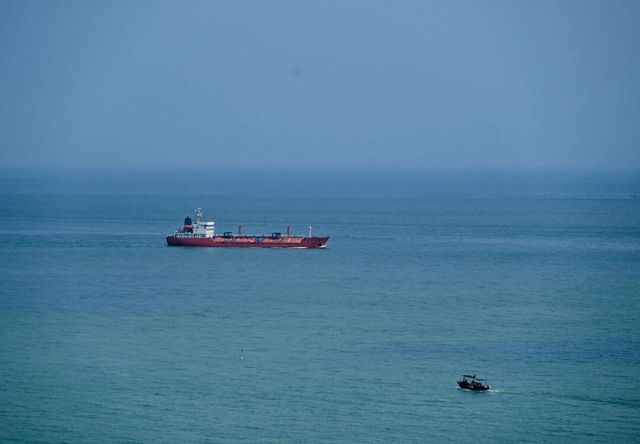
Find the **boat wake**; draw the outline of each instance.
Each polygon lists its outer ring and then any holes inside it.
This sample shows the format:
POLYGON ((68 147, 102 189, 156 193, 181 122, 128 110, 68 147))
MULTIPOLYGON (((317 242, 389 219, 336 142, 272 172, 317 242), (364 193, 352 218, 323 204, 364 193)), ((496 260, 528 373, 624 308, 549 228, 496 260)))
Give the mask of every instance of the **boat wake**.
POLYGON ((458 387, 453 387, 456 389, 460 391, 476 393, 490 393, 499 394, 504 393, 504 390, 500 388, 491 388, 487 390, 481 391, 473 390, 469 389, 465 389, 458 387))

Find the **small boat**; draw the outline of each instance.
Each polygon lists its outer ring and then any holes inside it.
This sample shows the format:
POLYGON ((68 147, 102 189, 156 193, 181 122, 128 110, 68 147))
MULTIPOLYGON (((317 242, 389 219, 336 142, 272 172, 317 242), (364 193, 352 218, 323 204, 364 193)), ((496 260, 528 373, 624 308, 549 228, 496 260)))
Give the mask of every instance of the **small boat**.
POLYGON ((468 375, 464 374, 461 379, 457 381, 458 386, 463 390, 478 391, 487 391, 492 387, 483 379, 477 378, 476 374, 472 375, 468 375))

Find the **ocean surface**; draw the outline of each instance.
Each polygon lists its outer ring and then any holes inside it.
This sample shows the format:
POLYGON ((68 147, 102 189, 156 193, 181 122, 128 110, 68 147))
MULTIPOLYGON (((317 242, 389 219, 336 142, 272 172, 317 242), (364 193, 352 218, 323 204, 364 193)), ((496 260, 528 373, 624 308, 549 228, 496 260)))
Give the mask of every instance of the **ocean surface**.
POLYGON ((640 175, 439 173, 410 174, 318 173, 283 174, 206 172, 5 171, 0 177, 0 442, 470 442, 640 442, 640 175), (275 250, 166 247, 165 240, 197 206, 215 220, 217 230, 263 233, 309 230, 332 236, 326 250, 275 250), (487 394, 457 390, 456 378, 470 371, 488 379, 494 389, 487 394))

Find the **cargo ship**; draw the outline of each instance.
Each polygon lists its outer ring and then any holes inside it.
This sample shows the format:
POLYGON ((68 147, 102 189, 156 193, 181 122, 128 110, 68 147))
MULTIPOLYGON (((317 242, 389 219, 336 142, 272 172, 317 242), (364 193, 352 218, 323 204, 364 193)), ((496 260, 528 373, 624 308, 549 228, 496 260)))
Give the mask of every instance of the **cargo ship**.
POLYGON ((291 235, 289 226, 286 235, 275 231, 269 235, 246 235, 242 233, 242 227, 238 226, 238 233, 225 232, 221 235, 215 233, 215 225, 213 220, 203 222, 202 211, 199 207, 195 212, 195 223, 188 215, 185 219, 183 227, 165 238, 169 246, 228 247, 237 247, 246 248, 250 247, 265 248, 325 248, 330 237, 311 236, 312 227, 309 227, 309 236, 291 235))

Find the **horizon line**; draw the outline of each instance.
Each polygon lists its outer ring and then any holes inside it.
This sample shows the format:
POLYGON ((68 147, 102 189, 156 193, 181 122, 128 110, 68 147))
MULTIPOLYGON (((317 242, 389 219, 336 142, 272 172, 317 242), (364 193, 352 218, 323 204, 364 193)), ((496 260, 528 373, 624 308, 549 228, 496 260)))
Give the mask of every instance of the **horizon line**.
POLYGON ((564 173, 573 174, 640 174, 640 166, 586 166, 582 167, 550 166, 504 167, 492 167, 488 166, 476 167, 467 166, 451 167, 356 167, 352 166, 288 167, 262 167, 222 166, 156 166, 152 167, 139 165, 116 166, 92 165, 83 166, 75 165, 64 166, 58 165, 0 165, 0 171, 8 173, 23 173, 27 172, 40 173, 138 173, 148 174, 155 173, 161 174, 174 173, 223 173, 234 174, 241 173, 271 175, 287 173, 292 175, 307 174, 357 174, 361 175, 372 174, 560 174, 564 173))

